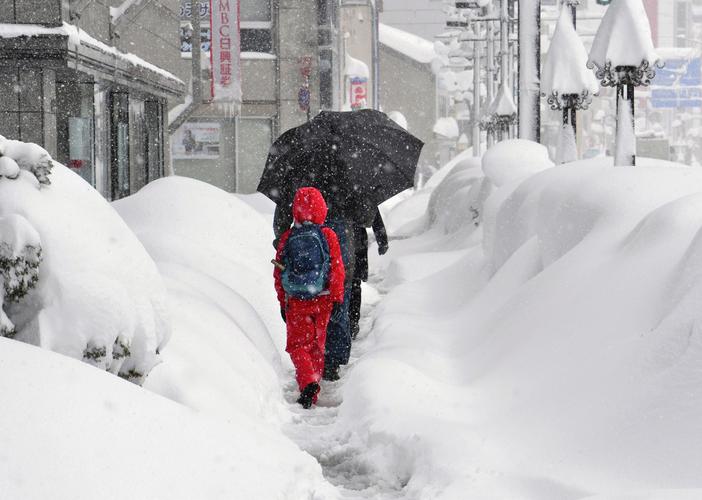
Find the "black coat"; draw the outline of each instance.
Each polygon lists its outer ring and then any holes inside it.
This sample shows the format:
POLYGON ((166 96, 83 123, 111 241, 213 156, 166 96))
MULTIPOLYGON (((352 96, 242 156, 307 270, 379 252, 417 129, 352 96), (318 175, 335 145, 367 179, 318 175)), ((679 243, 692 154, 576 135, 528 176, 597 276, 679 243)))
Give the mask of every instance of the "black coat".
MULTIPOLYGON (((355 264, 353 280, 367 281, 368 277, 368 235, 365 227, 356 224, 354 228, 355 264)), ((376 210, 376 214, 373 222, 372 227, 378 246, 378 250, 381 255, 388 249, 388 240, 385 226, 379 210, 376 210)))

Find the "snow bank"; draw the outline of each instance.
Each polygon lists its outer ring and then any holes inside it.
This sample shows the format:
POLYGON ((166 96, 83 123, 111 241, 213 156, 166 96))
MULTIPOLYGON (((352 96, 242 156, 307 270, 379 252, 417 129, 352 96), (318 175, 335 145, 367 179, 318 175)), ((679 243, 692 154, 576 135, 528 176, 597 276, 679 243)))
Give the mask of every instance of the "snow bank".
POLYGON ((158 500, 227 499, 333 499, 337 496, 323 480, 319 465, 278 433, 233 413, 228 422, 215 420, 70 359, 15 342, 0 338, 0 393, 3 399, 0 420, 0 490, 4 499, 26 499, 117 500, 127 498, 158 500))
POLYGON ((289 366, 289 356, 284 356, 285 334, 273 288, 270 260, 273 256, 271 224, 246 203, 234 196, 210 185, 193 179, 172 176, 154 181, 134 195, 114 203, 115 207, 149 252, 166 282, 174 331, 170 344, 163 352, 164 362, 152 373, 146 387, 195 409, 225 416, 242 407, 258 418, 274 421, 281 416, 282 394, 278 375, 282 373, 282 362, 289 366))
POLYGON ((437 119, 434 125, 433 130, 434 133, 443 137, 447 139, 457 139, 460 133, 458 124, 455 118, 451 117, 441 117, 437 119))
POLYGON ((158 353, 168 339, 170 331, 165 304, 165 289, 155 266, 136 238, 105 200, 81 178, 60 164, 54 162, 40 146, 0 138, 0 152, 5 170, 13 175, 0 177, 0 237, 5 299, 3 319, 5 335, 76 358, 140 383, 158 361, 158 353), (29 281, 24 284, 13 283, 8 273, 19 273, 14 277, 29 281), (38 277, 31 269, 38 266, 38 277))
POLYGON ((500 142, 486 152, 482 160, 483 170, 486 176, 498 187, 526 177, 553 165, 548 156, 548 151, 544 146, 530 141, 519 139, 514 139, 500 142))
MULTIPOLYGON (((385 280, 378 283, 393 290, 376 308, 369 352, 348 374, 337 427, 363 443, 363 460, 406 498, 515 498, 541 500, 577 500, 587 498, 701 498, 702 428, 702 317, 699 306, 702 296, 702 171, 655 161, 643 161, 637 168, 612 168, 612 158, 586 161, 551 168, 544 155, 540 170, 534 154, 525 149, 523 155, 506 154, 500 169, 484 169, 497 182, 483 206, 483 219, 471 238, 446 239, 434 224, 409 239, 391 242, 388 270, 402 265, 410 277, 397 286, 385 280), (519 172, 525 159, 534 165, 519 172)), ((434 210, 441 206, 446 220, 463 221, 459 234, 474 225, 464 200, 482 181, 479 169, 467 167, 461 172, 455 168, 434 191, 434 210)))

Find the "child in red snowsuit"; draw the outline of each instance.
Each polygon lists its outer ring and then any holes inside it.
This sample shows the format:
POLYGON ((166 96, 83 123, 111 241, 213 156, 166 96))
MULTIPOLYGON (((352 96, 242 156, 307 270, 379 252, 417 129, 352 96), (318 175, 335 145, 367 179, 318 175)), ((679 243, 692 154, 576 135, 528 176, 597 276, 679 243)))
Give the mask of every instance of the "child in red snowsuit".
MULTIPOLYGON (((326 332, 333 304, 343 302, 345 272, 338 240, 332 228, 321 227, 321 231, 326 240, 329 250, 329 271, 327 285, 328 292, 307 300, 287 296, 283 288, 280 268, 276 267, 274 271, 275 286, 283 317, 287 326, 287 341, 286 350, 290 355, 296 370, 296 378, 301 395, 298 401, 303 407, 308 408, 317 401, 317 395, 320 389, 319 384, 324 367, 326 332)), ((321 193, 316 188, 306 187, 298 190, 294 198, 292 208, 295 225, 301 225, 306 222, 321 225, 326 221, 327 205, 321 193)), ((284 249, 292 230, 288 229, 281 237, 277 247, 276 261, 281 262, 284 249)))

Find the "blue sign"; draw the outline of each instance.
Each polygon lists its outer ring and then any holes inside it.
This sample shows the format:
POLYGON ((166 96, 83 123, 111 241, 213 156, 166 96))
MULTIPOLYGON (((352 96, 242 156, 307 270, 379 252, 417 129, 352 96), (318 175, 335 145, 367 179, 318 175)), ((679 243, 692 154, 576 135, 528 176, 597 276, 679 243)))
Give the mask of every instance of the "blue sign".
POLYGON ((670 59, 665 61, 665 68, 656 69, 656 76, 652 82, 651 103, 653 108, 702 108, 702 59, 697 58, 689 59, 670 59))
POLYGON ((652 82, 652 86, 698 86, 702 85, 702 59, 697 58, 691 59, 672 59, 665 61, 665 66, 662 68, 656 68, 656 76, 652 82))
POLYGON ((298 103, 301 111, 308 111, 310 106, 311 97, 311 93, 309 88, 303 85, 298 92, 298 103))

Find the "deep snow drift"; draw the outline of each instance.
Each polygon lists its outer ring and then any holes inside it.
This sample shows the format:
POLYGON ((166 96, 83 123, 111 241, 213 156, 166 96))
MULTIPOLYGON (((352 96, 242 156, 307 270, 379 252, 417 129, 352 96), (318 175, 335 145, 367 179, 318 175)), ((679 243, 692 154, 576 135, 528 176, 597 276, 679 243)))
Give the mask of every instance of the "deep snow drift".
MULTIPOLYGON (((390 264, 370 253, 375 269, 389 272, 375 276, 378 287, 392 290, 376 309, 369 353, 349 373, 336 428, 366 441, 368 461, 378 470, 392 471, 407 482, 402 494, 407 498, 522 498, 535 500, 597 498, 702 498, 702 447, 702 338, 700 305, 702 293, 702 171, 644 159, 636 168, 612 168, 612 159, 581 162, 529 173, 522 169, 522 159, 535 157, 515 141, 497 146, 505 154, 488 153, 481 167, 470 159, 455 167, 431 193, 433 209, 412 238, 391 241, 390 264), (474 209, 481 216, 476 220, 469 216, 474 209)), ((389 212, 397 219, 409 200, 404 200, 389 212)))
MULTIPOLYGON (((69 194, 91 192, 77 175, 57 165, 41 190, 35 173, 1 162, 0 197, 2 254, 24 259, 26 274, 2 276, 12 291, 32 282, 32 263, 40 261, 38 280, 28 296, 74 306, 45 286, 69 279, 55 263, 70 265, 80 256, 62 253, 96 248, 110 260, 88 264, 90 270, 127 280, 131 269, 144 269, 172 324, 172 337, 142 388, 67 357, 0 338, 0 497, 5 498, 128 498, 313 498, 501 499, 566 500, 688 500, 702 497, 702 393, 702 317, 702 171, 665 162, 641 161, 642 166, 614 168, 610 158, 553 166, 542 147, 525 141, 506 141, 491 149, 481 160, 463 154, 415 193, 404 193, 382 206, 393 241, 383 258, 370 248, 372 284, 365 289, 366 307, 380 300, 373 288, 387 293, 364 324, 352 365, 332 390, 324 391, 320 407, 307 413, 290 405, 292 378, 272 287, 270 206, 257 197, 243 200, 197 181, 175 177, 160 180, 115 206, 127 224, 108 206, 90 203, 88 212, 116 235, 110 246, 85 248, 85 234, 69 224, 71 214, 47 216, 69 194), (320 458, 328 478, 345 483, 339 491, 323 479, 321 465, 290 442, 284 430, 320 458), (8 210, 9 201, 30 202, 30 208, 8 210), (41 245, 41 257, 27 250, 41 245)), ((104 243, 103 235, 84 214, 91 245, 104 243)), ((11 302, 7 319, 24 330, 11 302)))
MULTIPOLYGON (((328 500, 338 494, 323 478, 320 465, 283 434, 281 427, 292 418, 281 387, 290 361, 281 358, 284 327, 277 314, 270 265, 272 231, 270 221, 237 197, 197 181, 174 177, 155 182, 137 194, 116 204, 123 218, 79 176, 51 160, 38 146, 13 142, 0 149, 0 223, 0 282, 3 311, 0 324, 18 339, 52 349, 139 382, 150 370, 143 388, 75 360, 8 339, 0 339, 0 497, 11 499, 195 499, 267 498, 328 500), (45 160, 46 170, 30 168, 45 160), (157 356, 161 363, 151 370, 157 356)), ((261 200, 246 200, 263 208, 261 200)))
POLYGON ((226 416, 242 411, 263 419, 278 419, 282 400, 279 376, 290 363, 284 352, 285 334, 272 285, 272 225, 256 211, 238 198, 208 184, 184 177, 168 177, 151 183, 136 194, 113 204, 144 245, 156 263, 167 285, 174 332, 168 348, 163 351, 164 362, 155 369, 147 381, 148 388, 198 410, 213 412, 226 416))
POLYGON ((0 491, 0 498, 11 500, 59 500, 132 499, 165 500, 222 499, 335 499, 333 490, 323 484, 318 464, 275 430, 248 418, 236 418, 233 423, 203 415, 80 362, 7 339, 0 339, 0 491))
POLYGON ((52 161, 48 154, 37 145, 0 138, 0 267, 4 276, 5 300, 0 302, 7 315, 0 313, 0 320, 5 326, 5 335, 85 361, 139 383, 158 361, 158 352, 167 341, 170 331, 165 302, 165 288, 156 267, 136 238, 110 205, 91 187, 67 168, 52 161), (32 283, 32 268, 37 266, 38 270, 32 283), (13 282, 11 274, 27 283, 13 282), (25 293, 13 293, 23 288, 25 293))

